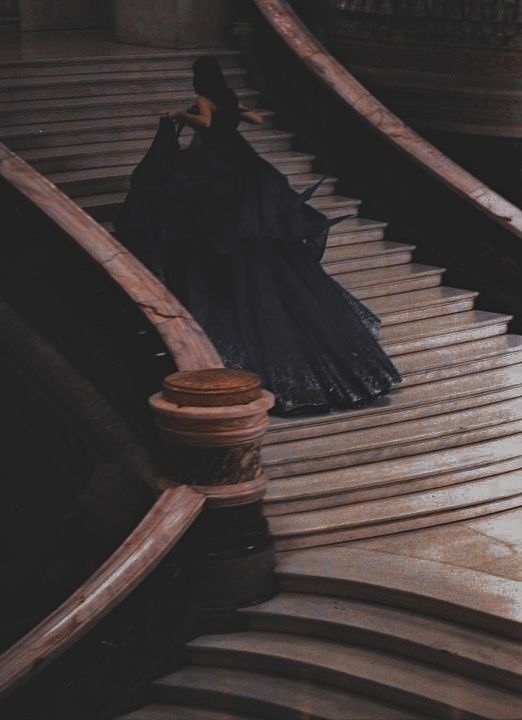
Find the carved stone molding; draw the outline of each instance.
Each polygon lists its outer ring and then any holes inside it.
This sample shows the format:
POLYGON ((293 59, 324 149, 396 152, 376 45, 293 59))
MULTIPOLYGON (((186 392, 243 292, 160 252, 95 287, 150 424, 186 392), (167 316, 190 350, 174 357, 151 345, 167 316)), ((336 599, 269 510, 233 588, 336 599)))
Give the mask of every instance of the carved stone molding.
POLYGON ((338 0, 337 5, 341 21, 338 32, 347 37, 400 41, 429 41, 461 44, 512 47, 522 47, 522 0, 338 0))
POLYGON ((260 462, 261 439, 268 424, 268 411, 274 404, 273 396, 261 388, 258 378, 250 372, 223 369, 203 371, 188 371, 173 374, 165 380, 163 391, 153 396, 150 401, 165 441, 165 453, 168 476, 171 482, 190 486, 202 493, 215 505, 241 505, 257 500, 263 495, 266 481, 260 462))

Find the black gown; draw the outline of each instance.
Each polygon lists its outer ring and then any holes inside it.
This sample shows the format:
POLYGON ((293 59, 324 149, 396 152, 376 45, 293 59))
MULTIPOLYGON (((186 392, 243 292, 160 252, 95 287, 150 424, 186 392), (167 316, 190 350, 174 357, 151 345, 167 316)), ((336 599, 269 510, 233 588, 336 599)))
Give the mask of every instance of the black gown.
POLYGON ((376 340, 379 319, 325 273, 320 264, 328 233, 328 219, 304 202, 312 192, 300 196, 290 188, 287 178, 257 154, 238 131, 239 112, 221 112, 218 107, 209 129, 197 130, 188 149, 180 149, 174 122, 163 117, 150 149, 131 177, 130 190, 115 224, 119 239, 152 270, 189 310, 215 345, 226 367, 249 369, 259 375, 265 387, 276 395, 276 412, 282 415, 362 406, 385 394, 402 378, 376 340))

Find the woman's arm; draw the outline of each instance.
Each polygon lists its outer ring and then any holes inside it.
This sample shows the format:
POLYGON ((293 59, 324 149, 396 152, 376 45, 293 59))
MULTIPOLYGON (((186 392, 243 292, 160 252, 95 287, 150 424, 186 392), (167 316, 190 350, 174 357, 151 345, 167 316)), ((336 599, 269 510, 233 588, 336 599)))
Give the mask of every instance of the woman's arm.
POLYGON ((259 125, 264 123, 264 119, 262 115, 256 112, 251 110, 245 106, 239 103, 239 109, 241 114, 241 118, 247 122, 251 124, 257 124, 259 125))
POLYGON ((180 119, 192 127, 197 129, 201 127, 206 128, 210 127, 212 120, 212 106, 209 100, 201 96, 196 99, 196 104, 198 112, 197 114, 189 113, 183 110, 177 110, 167 111, 166 115, 172 119, 180 119))

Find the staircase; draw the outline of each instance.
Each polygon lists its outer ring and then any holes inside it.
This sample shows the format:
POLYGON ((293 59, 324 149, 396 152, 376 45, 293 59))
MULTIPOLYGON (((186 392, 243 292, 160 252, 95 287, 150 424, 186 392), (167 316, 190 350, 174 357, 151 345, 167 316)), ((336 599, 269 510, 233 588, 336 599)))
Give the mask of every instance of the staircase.
MULTIPOLYGON (((271 479, 265 509, 280 555, 278 571, 281 594, 263 605, 242 611, 245 629, 240 633, 196 639, 188 646, 189 666, 154 683, 150 706, 127 716, 127 720, 222 720, 233 718, 318 718, 341 720, 408 720, 427 717, 520 720, 520 649, 512 639, 520 630, 512 600, 518 592, 513 582, 473 570, 453 572, 448 564, 400 558, 339 543, 441 525, 505 511, 522 506, 522 337, 508 334, 509 316, 474 310, 475 292, 441 285, 444 269, 414 262, 414 246, 385 240, 386 223, 359 217, 359 200, 336 195, 336 179, 330 176, 310 203, 329 216, 352 215, 333 229, 323 261, 325 270, 382 318, 381 341, 404 376, 404 383, 389 396, 364 409, 292 419, 273 418, 264 449, 264 463, 271 479)), ((127 190, 130 174, 150 144, 162 110, 193 103, 190 68, 196 53, 185 52, 0 63, 0 138, 111 231, 114 215, 127 190)), ((297 192, 318 181, 313 156, 293 149, 293 136, 274 127, 274 113, 262 108, 263 126, 242 125, 240 129, 261 155, 284 172, 297 192)), ((242 101, 254 107, 259 93, 248 88, 239 53, 213 49, 242 101)))

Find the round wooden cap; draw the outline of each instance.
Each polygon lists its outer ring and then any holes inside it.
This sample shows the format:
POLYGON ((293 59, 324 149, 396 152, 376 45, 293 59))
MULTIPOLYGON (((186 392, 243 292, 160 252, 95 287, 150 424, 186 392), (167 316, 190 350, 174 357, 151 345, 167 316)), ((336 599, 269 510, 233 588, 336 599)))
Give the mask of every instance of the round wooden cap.
POLYGON ((219 369, 183 371, 172 374, 165 379, 163 389, 164 398, 179 406, 208 407, 240 405, 252 402, 260 398, 262 393, 261 383, 258 377, 253 373, 241 370, 219 369))

